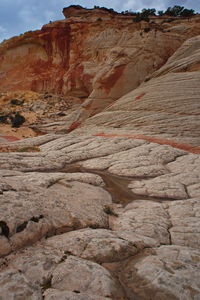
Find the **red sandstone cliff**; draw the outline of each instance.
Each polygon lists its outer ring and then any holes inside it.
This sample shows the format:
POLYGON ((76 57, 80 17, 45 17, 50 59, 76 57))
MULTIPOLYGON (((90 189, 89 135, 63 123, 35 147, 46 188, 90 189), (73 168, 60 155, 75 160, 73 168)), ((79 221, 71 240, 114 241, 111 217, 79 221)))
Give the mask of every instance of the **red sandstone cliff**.
POLYGON ((169 23, 164 19, 152 19, 150 23, 145 22, 133 23, 132 18, 98 9, 94 10, 74 9, 65 8, 63 12, 67 19, 44 25, 41 30, 27 33, 4 42, 0 46, 0 91, 19 90, 30 90, 38 92, 50 92, 56 94, 60 94, 92 99, 95 103, 94 108, 99 110, 135 88, 150 74, 161 67, 182 43, 188 38, 200 34, 200 18, 196 16, 189 20, 175 20, 169 23))

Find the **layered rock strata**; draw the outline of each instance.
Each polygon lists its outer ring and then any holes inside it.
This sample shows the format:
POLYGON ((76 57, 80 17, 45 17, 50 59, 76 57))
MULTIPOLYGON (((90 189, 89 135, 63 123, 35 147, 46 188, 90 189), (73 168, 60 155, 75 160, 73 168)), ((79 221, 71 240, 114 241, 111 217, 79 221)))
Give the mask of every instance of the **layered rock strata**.
POLYGON ((144 22, 134 23, 132 18, 117 14, 110 18, 110 11, 97 10, 79 10, 75 15, 71 12, 66 20, 51 22, 35 32, 28 32, 23 35, 11 39, 1 44, 0 49, 1 58, 0 63, 0 85, 1 91, 18 90, 32 90, 40 93, 46 92, 80 97, 84 99, 88 98, 94 102, 93 113, 97 112, 136 87, 150 74, 160 68, 185 40, 200 33, 200 22, 198 16, 188 20, 174 20, 169 23, 167 18, 158 24, 152 19, 150 23, 144 22), (109 18, 100 20, 102 13, 109 18))
MULTIPOLYGON (((99 132, 103 132, 108 129, 110 133, 124 134, 128 135, 132 134, 132 137, 143 138, 152 141, 163 143, 167 143, 176 146, 176 143, 183 144, 181 148, 187 150, 193 149, 192 147, 200 145, 199 131, 200 131, 200 104, 199 100, 200 88, 199 84, 200 76, 200 49, 199 51, 200 35, 186 41, 174 54, 167 62, 164 66, 150 76, 147 82, 142 83, 139 87, 122 97, 112 105, 100 113, 93 117, 88 119, 84 124, 88 131, 99 132), (187 144, 191 145, 188 148, 187 144)), ((80 114, 84 115, 85 111, 82 107, 80 114)), ((200 153, 198 149, 196 153, 200 153)))

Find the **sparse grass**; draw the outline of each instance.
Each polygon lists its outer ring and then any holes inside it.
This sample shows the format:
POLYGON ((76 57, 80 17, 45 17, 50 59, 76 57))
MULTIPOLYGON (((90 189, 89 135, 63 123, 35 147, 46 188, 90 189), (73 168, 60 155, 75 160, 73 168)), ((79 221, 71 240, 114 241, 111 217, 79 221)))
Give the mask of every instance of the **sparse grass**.
POLYGON ((88 228, 94 229, 98 229, 100 227, 96 224, 92 224, 88 226, 90 227, 88 228))
POLYGON ((43 294, 48 288, 49 290, 52 286, 52 274, 48 280, 46 280, 46 281, 41 287, 43 294))
POLYGON ((118 213, 117 215, 110 206, 105 206, 104 208, 104 212, 109 215, 111 215, 117 217, 118 217, 118 213))
POLYGON ((37 147, 22 147, 24 148, 19 148, 14 151, 16 152, 40 152, 40 149, 37 147))

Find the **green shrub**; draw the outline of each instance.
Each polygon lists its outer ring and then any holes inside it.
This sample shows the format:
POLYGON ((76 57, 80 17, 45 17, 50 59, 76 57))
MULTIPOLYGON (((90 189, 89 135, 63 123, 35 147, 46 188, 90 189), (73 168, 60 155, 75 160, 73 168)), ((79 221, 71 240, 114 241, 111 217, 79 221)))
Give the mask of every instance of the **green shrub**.
POLYGON ((10 117, 7 115, 1 115, 0 118, 0 123, 7 123, 7 119, 10 117))
POLYGON ((175 17, 190 17, 194 15, 195 15, 195 11, 192 9, 187 9, 182 6, 175 5, 174 7, 168 7, 166 11, 165 10, 164 14, 167 15, 175 17))
POLYGON ((158 11, 158 16, 163 16, 164 14, 165 13, 161 10, 162 11, 158 11))
POLYGON ((25 120, 24 116, 20 115, 20 114, 18 111, 13 118, 13 116, 10 116, 11 124, 12 122, 12 127, 17 128, 19 128, 25 121, 25 120))
POLYGON ((184 17, 190 17, 194 15, 195 15, 195 11, 192 9, 185 9, 181 12, 181 16, 184 17))
POLYGON ((144 15, 141 13, 137 13, 137 14, 133 20, 133 22, 137 22, 144 21, 149 22, 149 17, 145 15, 144 15))
POLYGON ((12 99, 10 102, 11 105, 23 105, 24 101, 25 100, 12 99))

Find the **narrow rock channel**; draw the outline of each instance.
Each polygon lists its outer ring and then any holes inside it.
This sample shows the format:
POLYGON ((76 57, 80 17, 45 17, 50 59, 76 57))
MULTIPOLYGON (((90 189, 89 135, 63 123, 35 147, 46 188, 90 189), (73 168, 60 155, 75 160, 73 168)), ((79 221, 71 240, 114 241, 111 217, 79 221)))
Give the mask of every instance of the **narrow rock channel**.
POLYGON ((125 206, 135 200, 148 200, 158 202, 166 201, 170 199, 163 198, 159 198, 153 197, 134 194, 128 186, 129 184, 135 180, 141 180, 144 178, 134 178, 114 175, 110 173, 107 171, 92 170, 84 168, 81 166, 77 164, 72 164, 63 169, 57 170, 58 172, 69 173, 87 173, 96 174, 100 176, 103 180, 105 183, 105 187, 102 187, 111 194, 113 203, 122 204, 122 206, 125 206))

